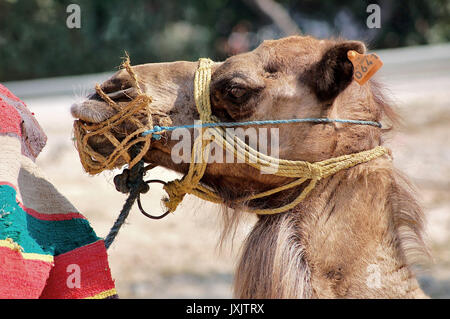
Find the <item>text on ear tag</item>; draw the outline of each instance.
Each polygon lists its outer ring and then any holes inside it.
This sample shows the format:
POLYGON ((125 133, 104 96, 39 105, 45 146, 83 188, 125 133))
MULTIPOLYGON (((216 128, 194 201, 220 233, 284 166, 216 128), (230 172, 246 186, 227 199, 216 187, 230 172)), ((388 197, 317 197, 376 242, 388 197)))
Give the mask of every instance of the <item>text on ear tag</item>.
POLYGON ((367 54, 360 54, 353 50, 347 52, 348 59, 352 62, 354 69, 354 78, 361 86, 365 83, 381 68, 383 64, 381 60, 375 53, 367 54))

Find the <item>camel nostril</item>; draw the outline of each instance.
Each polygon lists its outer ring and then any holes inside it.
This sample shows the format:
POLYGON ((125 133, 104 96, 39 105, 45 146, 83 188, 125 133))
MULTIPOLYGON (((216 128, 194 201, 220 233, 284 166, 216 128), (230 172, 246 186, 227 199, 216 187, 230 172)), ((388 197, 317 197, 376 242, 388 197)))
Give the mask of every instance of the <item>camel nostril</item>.
MULTIPOLYGON (((133 88, 129 88, 127 89, 109 92, 108 93, 104 91, 109 98, 116 102, 128 102, 132 100, 137 96, 136 94, 136 90, 133 88)), ((91 100, 103 102, 105 100, 96 92, 93 93, 87 96, 87 100, 91 100)))
POLYGON ((125 102, 130 101, 137 96, 136 94, 136 90, 133 88, 127 88, 129 89, 125 89, 118 91, 112 92, 107 94, 111 99, 117 102, 125 102))
POLYGON ((128 79, 117 78, 113 78, 108 80, 101 85, 102 90, 107 94, 132 88, 132 82, 128 79))
POLYGON ((96 93, 93 93, 87 96, 87 98, 88 100, 103 101, 103 100, 98 93, 94 92, 96 93))

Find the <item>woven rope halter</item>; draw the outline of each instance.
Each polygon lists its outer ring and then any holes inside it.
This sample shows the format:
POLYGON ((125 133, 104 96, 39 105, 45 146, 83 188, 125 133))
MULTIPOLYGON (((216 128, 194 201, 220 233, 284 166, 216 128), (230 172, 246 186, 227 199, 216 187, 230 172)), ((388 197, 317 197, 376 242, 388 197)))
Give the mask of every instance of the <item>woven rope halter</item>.
MULTIPOLYGON (((231 144, 226 132, 211 111, 210 94, 211 68, 214 63, 211 59, 202 58, 196 71, 194 81, 194 93, 195 103, 202 123, 218 123, 201 129, 202 133, 198 135, 194 142, 188 171, 182 178, 166 183, 164 188, 168 195, 164 203, 169 212, 174 212, 186 194, 192 194, 202 199, 216 203, 224 203, 219 194, 200 182, 206 170, 211 143, 216 143, 245 163, 261 171, 265 171, 276 176, 295 178, 295 180, 267 191, 237 199, 235 203, 242 203, 265 197, 308 183, 299 195, 291 202, 281 207, 262 209, 247 208, 248 211, 258 214, 275 214, 285 212, 293 208, 305 199, 320 179, 328 177, 342 170, 356 166, 382 156, 389 152, 386 148, 379 146, 367 151, 341 156, 314 163, 303 161, 284 160, 266 155, 252 148, 238 137, 231 144)), ((116 115, 101 123, 90 125, 79 123, 75 125, 75 135, 80 158, 86 171, 95 174, 105 169, 111 169, 118 166, 119 157, 127 163, 131 169, 145 154, 149 150, 152 137, 160 138, 159 134, 164 133, 164 128, 157 135, 153 129, 149 107, 151 99, 141 92, 139 96, 122 109, 118 109, 117 105, 97 87, 97 93, 118 111, 116 115), (109 130, 126 119, 132 119, 132 115, 144 108, 149 112, 149 123, 146 127, 136 120, 138 129, 119 142, 109 130), (107 159, 96 152, 87 144, 88 137, 101 133, 107 137, 115 147, 114 151, 107 159), (128 153, 129 148, 141 142, 145 143, 139 155, 131 159, 128 153)), ((125 66, 139 88, 136 76, 126 60, 125 66)), ((362 121, 340 120, 342 122, 373 125, 374 122, 362 121)))
MULTIPOLYGON (((240 139, 235 139, 235 143, 230 143, 229 139, 225 138, 226 133, 221 126, 207 129, 213 130, 214 142, 224 147, 239 159, 255 168, 268 171, 277 176, 297 178, 292 182, 264 192, 244 197, 237 201, 244 202, 259 198, 266 197, 291 188, 301 185, 309 180, 309 183, 293 201, 281 207, 264 209, 246 209, 257 214, 275 214, 288 211, 303 201, 320 179, 330 176, 342 170, 372 160, 389 152, 386 148, 379 146, 367 151, 333 158, 318 162, 312 163, 304 161, 294 161, 275 158, 257 151, 246 144, 240 139)), ((192 194, 205 200, 217 203, 223 202, 220 196, 214 191, 199 182, 205 173, 211 140, 206 139, 204 134, 198 136, 194 143, 190 165, 188 173, 181 179, 170 182, 164 187, 169 197, 165 204, 168 209, 173 212, 186 194, 192 194)), ((214 62, 209 59, 200 59, 194 80, 194 96, 197 109, 200 115, 200 120, 204 123, 218 122, 211 112, 210 94, 211 68, 214 62)))
POLYGON ((98 95, 114 109, 117 113, 113 116, 102 122, 93 124, 89 124, 79 120, 74 121, 74 136, 81 163, 86 172, 90 174, 97 174, 105 170, 110 170, 121 166, 127 162, 130 168, 140 161, 149 149, 151 145, 151 138, 141 135, 151 128, 152 118, 152 114, 150 107, 152 100, 149 96, 145 95, 140 88, 136 75, 131 67, 128 55, 122 66, 127 71, 134 81, 137 89, 138 95, 134 100, 122 108, 106 94, 102 90, 99 85, 96 85, 96 91, 98 95), (97 152, 88 144, 88 140, 95 136, 104 136, 114 147, 114 151, 107 157, 97 152), (129 134, 121 141, 116 138, 112 131, 125 121, 130 121, 136 128, 133 132, 129 134), (143 143, 142 151, 134 158, 130 157, 129 152, 132 147, 141 143, 143 143), (132 115, 143 111, 148 119, 148 125, 144 125, 132 115))

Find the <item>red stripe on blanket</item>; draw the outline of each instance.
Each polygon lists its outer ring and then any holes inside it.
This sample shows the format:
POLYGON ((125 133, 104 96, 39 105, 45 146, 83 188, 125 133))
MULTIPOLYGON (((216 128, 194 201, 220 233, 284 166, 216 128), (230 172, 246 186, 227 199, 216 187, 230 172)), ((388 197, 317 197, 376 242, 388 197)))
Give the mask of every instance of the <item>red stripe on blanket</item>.
POLYGON ((24 259, 19 251, 13 250, 7 247, 0 247, 0 299, 34 299, 39 298, 48 278, 52 263, 38 260, 30 260, 24 259))
MULTIPOLYGON (((22 101, 17 97, 3 85, 1 83, 0 86, 0 94, 6 96, 8 98, 22 103, 22 101)), ((0 98, 1 100, 1 95, 0 98)))
POLYGON ((111 277, 110 269, 108 265, 106 250, 103 239, 96 242, 73 250, 69 252, 56 256, 54 260, 55 265, 51 272, 45 288, 40 298, 45 299, 55 299, 59 298, 70 299, 77 299, 93 297, 101 293, 114 289, 114 282, 111 277))
POLYGON ((0 186, 2 185, 6 185, 12 187, 16 192, 17 194, 17 190, 16 186, 8 182, 4 181, 0 181, 0 186))
MULTIPOLYGON (((39 220, 54 221, 58 221, 76 219, 76 218, 81 219, 86 219, 83 215, 77 212, 58 213, 54 214, 48 214, 40 213, 37 211, 31 208, 29 208, 22 204, 21 202, 17 201, 20 207, 28 214, 39 220)), ((0 185, 6 185, 12 187, 17 193, 17 188, 12 184, 8 182, 2 181, 1 180, 0 185)))
POLYGON ((74 212, 63 213, 55 214, 46 214, 40 213, 33 209, 29 208, 25 206, 21 203, 19 203, 19 206, 28 214, 40 220, 53 221, 59 221, 75 219, 85 219, 85 218, 82 214, 74 212))
POLYGON ((4 101, 0 98, 0 134, 4 134, 8 133, 10 134, 14 134, 20 137, 22 136, 21 123, 22 119, 19 113, 15 108, 4 101))

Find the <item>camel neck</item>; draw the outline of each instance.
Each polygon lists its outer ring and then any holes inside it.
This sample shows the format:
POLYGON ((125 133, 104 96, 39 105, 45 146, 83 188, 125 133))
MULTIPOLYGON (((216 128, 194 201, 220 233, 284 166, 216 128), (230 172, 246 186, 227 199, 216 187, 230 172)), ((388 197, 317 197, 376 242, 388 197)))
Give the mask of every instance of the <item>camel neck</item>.
POLYGON ((369 163, 359 165, 322 180, 306 200, 287 213, 270 216, 261 216, 245 243, 241 260, 236 273, 235 284, 235 296, 245 298, 399 298, 426 297, 420 289, 407 261, 399 241, 396 224, 400 225, 395 216, 389 197, 393 187, 393 174, 391 162, 383 159, 378 159, 369 163))
POLYGON ((311 273, 311 286, 316 297, 334 297, 365 298, 382 297, 387 298, 424 296, 417 283, 398 238, 398 229, 395 224, 396 214, 390 200, 391 191, 396 184, 391 162, 382 159, 369 163, 365 163, 323 180, 305 204, 298 207, 300 219, 299 225, 302 243, 311 273))

